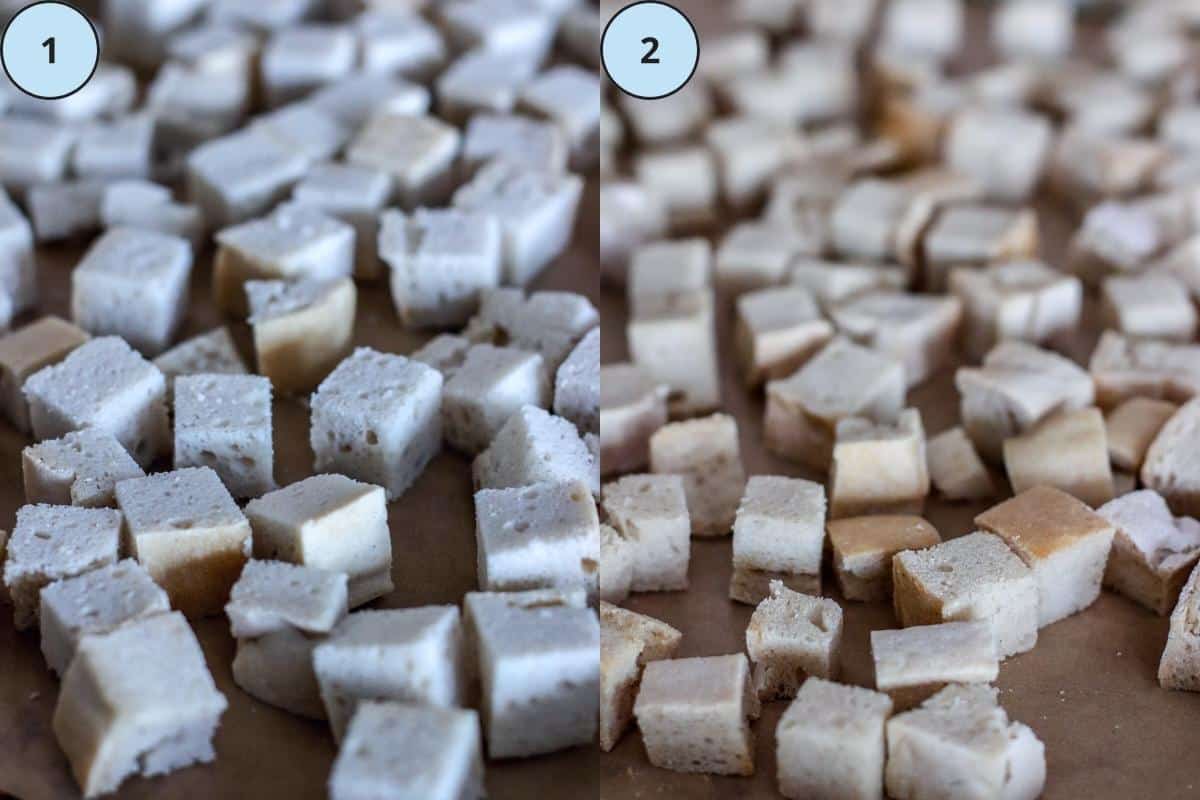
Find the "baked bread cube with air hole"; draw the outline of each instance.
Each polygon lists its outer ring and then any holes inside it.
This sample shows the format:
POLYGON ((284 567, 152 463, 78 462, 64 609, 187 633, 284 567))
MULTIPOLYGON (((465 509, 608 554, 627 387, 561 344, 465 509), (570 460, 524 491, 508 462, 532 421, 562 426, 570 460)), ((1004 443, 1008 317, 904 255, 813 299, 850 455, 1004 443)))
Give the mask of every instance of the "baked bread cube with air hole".
MULTIPOLYGON (((215 228, 237 224, 266 213, 288 193, 293 185, 303 177, 310 165, 309 159, 302 153, 287 146, 260 130, 247 129, 206 142, 189 153, 186 164, 186 176, 189 199, 203 209, 206 221, 215 228)), ((215 80, 225 80, 218 75, 215 80)))
POLYGON ((1017 494, 1035 486, 1051 486, 1062 490, 1095 507, 1113 499, 1114 488, 1103 415, 1098 408, 1089 408, 1057 412, 1024 433, 1005 440, 1003 446, 1005 467, 1012 488, 1017 494))
POLYGON ((1104 408, 1110 408, 1132 398, 1143 397, 1183 403, 1200 393, 1200 345, 1133 339, 1107 329, 1102 334, 1090 358, 1088 367, 1095 384, 1097 404, 1104 408))
POLYGON ((1115 468, 1135 473, 1140 470, 1150 446, 1163 426, 1178 409, 1177 405, 1166 401, 1143 397, 1135 397, 1125 401, 1108 413, 1105 422, 1109 457, 1115 468))
POLYGON ((1175 517, 1160 494, 1148 489, 1126 493, 1096 509, 1096 513, 1110 522, 1116 530, 1113 545, 1104 576, 1104 586, 1115 590, 1161 616, 1167 615, 1175 605, 1184 582, 1200 557, 1200 524, 1192 517, 1175 517))
POLYGON ((581 294, 557 291, 534 292, 526 296, 520 289, 503 288, 482 291, 478 311, 461 334, 474 342, 485 342, 498 346, 509 346, 541 354, 549 374, 554 374, 585 334, 599 324, 599 316, 595 306, 581 294))
POLYGON ((267 102, 273 106, 300 98, 317 87, 347 75, 354 69, 358 55, 358 43, 353 31, 345 27, 309 23, 274 31, 267 40, 262 51, 260 63, 260 77, 267 102))
POLYGON ((659 474, 676 474, 683 477, 693 535, 701 537, 725 536, 731 532, 738 506, 746 480, 739 449, 737 424, 733 417, 723 414, 715 414, 708 417, 672 423, 662 427, 650 437, 650 471, 659 474))
POLYGON ((393 181, 395 199, 406 209, 445 203, 454 185, 453 164, 459 153, 461 136, 457 129, 432 116, 394 113, 385 110, 372 116, 347 147, 345 159, 350 164, 380 170, 390 175, 393 181))
POLYGON ((354 275, 362 279, 374 279, 382 276, 383 270, 378 245, 380 218, 392 194, 392 178, 381 170, 344 163, 328 162, 314 166, 292 190, 291 200, 298 204, 312 206, 354 227, 356 249, 354 275))
POLYGON ((823 317, 812 293, 801 286, 765 288, 738 297, 735 337, 738 358, 746 384, 753 388, 768 380, 782 379, 792 374, 827 343, 833 335, 833 326, 823 317))
POLYGON ((919 385, 950 362, 953 356, 962 314, 961 302, 953 296, 931 296, 892 291, 862 293, 833 308, 830 316, 838 333, 864 346, 900 361, 903 365, 908 387, 919 385))
POLYGON ((752 476, 746 483, 733 525, 733 571, 730 581, 729 597, 740 602, 755 605, 767 598, 771 582, 780 582, 788 588, 810 594, 819 594, 821 585, 820 570, 825 534, 826 502, 824 486, 806 480, 772 476, 752 476))
POLYGON ((633 710, 643 668, 647 663, 673 657, 683 636, 679 631, 657 619, 618 607, 607 602, 599 604, 601 669, 600 676, 600 744, 602 751, 611 751, 623 734, 633 724, 633 710))
POLYGON ((542 358, 538 354, 514 348, 479 344, 470 347, 454 373, 444 384, 441 409, 445 437, 448 444, 469 455, 475 455, 486 449, 512 415, 525 406, 544 408, 550 404, 550 388, 542 358))
POLYGON ((541 482, 581 481, 594 494, 599 493, 599 467, 587 445, 570 422, 533 405, 525 405, 510 416, 487 448, 476 457, 473 463, 473 474, 476 488, 510 488, 541 482))
POLYGON ((746 645, 749 656, 754 665, 753 687, 761 701, 794 697, 802 680, 807 676, 833 678, 838 673, 842 635, 842 610, 835 601, 792 591, 778 581, 771 581, 768 594, 756 607, 746 631, 746 645))
POLYGON ((472 116, 465 129, 461 156, 464 172, 468 176, 493 159, 506 160, 528 168, 557 173, 566 169, 568 154, 564 133, 552 122, 533 119, 521 114, 504 114, 480 113, 472 116))
POLYGON ((257 497, 275 488, 271 384, 267 378, 254 375, 194 375, 180 377, 174 382, 174 468, 207 466, 213 469, 234 497, 257 497))
POLYGON ((308 279, 297 281, 246 281, 245 290, 258 370, 282 394, 294 394, 313 390, 350 352, 357 307, 357 288, 350 277, 331 279, 308 279))
POLYGON ((0 337, 0 407, 8 421, 22 433, 31 432, 29 405, 22 388, 29 376, 63 359, 74 349, 89 340, 88 334, 74 325, 55 316, 47 316, 0 337))
POLYGON ((891 515, 881 514, 830 520, 827 527, 833 558, 833 566, 840 590, 845 599, 870 602, 890 599, 893 593, 892 560, 897 553, 931 547, 941 542, 938 531, 923 518, 909 515, 891 515))
POLYGON ((955 427, 927 440, 926 445, 927 464, 932 487, 948 500, 976 500, 996 496, 996 487, 987 467, 980 458, 971 440, 962 427, 955 427))
POLYGON ((115 483, 128 478, 142 477, 146 474, 115 437, 99 428, 87 427, 67 434, 57 439, 41 441, 22 450, 23 482, 26 502, 33 504, 71 505, 86 507, 103 507, 115 505, 115 483))
POLYGON ((976 620, 909 627, 895 630, 871 630, 870 642, 875 674, 875 689, 889 694, 896 710, 906 710, 922 702, 949 684, 990 683, 998 677, 999 664, 991 626, 987 621, 976 620))
POLYGON ((173 396, 174 381, 178 376, 201 374, 216 374, 239 375, 249 373, 227 327, 222 326, 183 341, 156 357, 152 362, 163 373, 167 383, 167 394, 169 401, 173 396))
MULTIPOLYGON (((634 592, 683 590, 687 588, 690 551, 691 527, 683 477, 676 475, 628 475, 603 486, 602 505, 610 524, 632 549, 632 566, 629 589, 634 592)), ((601 581, 605 580, 602 570, 601 581)))

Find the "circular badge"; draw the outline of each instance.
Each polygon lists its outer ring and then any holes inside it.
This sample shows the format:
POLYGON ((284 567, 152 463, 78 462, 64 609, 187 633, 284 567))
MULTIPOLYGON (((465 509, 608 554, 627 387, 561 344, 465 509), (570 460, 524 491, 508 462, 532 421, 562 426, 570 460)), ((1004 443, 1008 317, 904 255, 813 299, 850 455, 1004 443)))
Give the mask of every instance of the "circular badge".
POLYGON ((602 63, 610 79, 623 91, 632 96, 643 99, 657 99, 673 94, 685 85, 695 72, 699 55, 698 35, 690 20, 675 7, 657 0, 645 0, 624 7, 611 18, 602 35, 601 47, 602 63))
POLYGON ((12 83, 25 93, 41 99, 57 99, 69 96, 84 86, 92 76, 98 64, 100 47, 96 29, 85 15, 70 5, 54 0, 44 0, 23 8, 9 22, 0 41, 0 63, 12 83))

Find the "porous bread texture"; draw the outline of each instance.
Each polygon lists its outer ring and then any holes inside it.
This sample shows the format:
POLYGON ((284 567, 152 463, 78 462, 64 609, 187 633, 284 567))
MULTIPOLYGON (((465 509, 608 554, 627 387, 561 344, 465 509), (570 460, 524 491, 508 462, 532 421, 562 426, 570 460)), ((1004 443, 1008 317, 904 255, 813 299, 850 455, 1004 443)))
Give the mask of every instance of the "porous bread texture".
POLYGON ((508 488, 540 482, 578 480, 588 485, 594 495, 599 492, 599 467, 585 442, 570 422, 532 405, 524 405, 505 422, 493 439, 489 447, 477 456, 472 464, 476 488, 508 488))
POLYGON ((683 478, 678 475, 628 475, 603 486, 602 505, 611 525, 630 543, 633 551, 630 591, 674 591, 688 588, 691 528, 683 478))
POLYGON ((144 476, 144 471, 112 435, 100 429, 90 427, 69 433, 57 439, 43 441, 22 450, 22 470, 26 502, 91 507, 111 506, 115 504, 114 487, 119 480, 144 476))
POLYGON ((933 546, 941 542, 938 531, 923 518, 909 515, 870 515, 828 521, 827 529, 833 556, 833 565, 842 594, 847 600, 876 601, 889 599, 892 594, 892 559, 896 553, 933 546))
POLYGON ((725 536, 731 531, 746 479, 740 455, 737 422, 727 414, 716 414, 708 417, 666 424, 650 437, 650 465, 652 473, 680 475, 683 479, 693 535, 700 537, 725 536))
POLYGON ((803 678, 809 675, 832 679, 838 674, 843 623, 841 607, 833 600, 794 592, 778 581, 771 581, 769 595, 756 607, 746 631, 747 652, 754 663, 753 686, 760 700, 794 697, 803 678))
POLYGON ((656 619, 601 601, 599 605, 600 633, 600 745, 602 750, 610 752, 633 721, 633 709, 643 667, 649 662, 673 657, 683 637, 678 630, 656 619))
POLYGON ((765 582, 760 593, 747 594, 740 590, 746 588, 745 573, 754 571, 791 576, 796 579, 810 578, 819 593, 821 560, 825 534, 826 504, 824 486, 809 481, 773 476, 753 476, 747 482, 733 526, 733 559, 734 573, 730 596, 742 602, 756 604, 763 600, 767 592, 765 582))
POLYGON ((1147 450, 1140 473, 1141 482, 1147 488, 1155 490, 1164 497, 1174 513, 1194 517, 1200 516, 1200 398, 1196 398, 1181 406, 1160 429, 1147 450))
POLYGON ((898 710, 909 708, 923 701, 949 683, 989 683, 997 679, 999 664, 992 630, 989 622, 977 620, 911 627, 895 630, 872 630, 870 637, 876 689, 888 693, 898 710))

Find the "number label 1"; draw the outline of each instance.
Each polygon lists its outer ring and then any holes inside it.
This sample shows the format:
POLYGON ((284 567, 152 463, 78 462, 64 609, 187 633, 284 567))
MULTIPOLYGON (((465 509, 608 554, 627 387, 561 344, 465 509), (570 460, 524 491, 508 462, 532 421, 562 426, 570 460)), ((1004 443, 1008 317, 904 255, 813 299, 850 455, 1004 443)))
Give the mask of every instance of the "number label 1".
POLYGON ((42 46, 48 49, 48 57, 50 65, 55 63, 55 37, 51 36, 42 42, 42 46))
POLYGON ((661 63, 659 58, 654 54, 658 51, 659 43, 658 38, 648 36, 641 39, 641 43, 650 47, 642 58, 640 63, 647 64, 657 64, 661 63))

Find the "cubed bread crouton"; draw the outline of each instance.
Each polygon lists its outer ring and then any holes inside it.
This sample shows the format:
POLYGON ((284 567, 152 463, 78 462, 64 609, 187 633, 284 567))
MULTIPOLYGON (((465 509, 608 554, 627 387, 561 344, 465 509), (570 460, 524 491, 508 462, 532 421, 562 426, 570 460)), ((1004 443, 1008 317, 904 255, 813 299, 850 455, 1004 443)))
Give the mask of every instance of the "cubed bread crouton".
POLYGON ((605 364, 600 370, 600 422, 601 470, 605 476, 644 469, 649 463, 649 438, 667 422, 667 388, 652 378, 647 372, 636 364, 605 364))
POLYGON ((1052 486, 1060 489, 1092 506, 1098 506, 1114 498, 1114 488, 1103 415, 1098 408, 1089 408, 1060 411, 1044 419, 1028 431, 1003 441, 1005 467, 1014 492, 1019 493, 1036 486, 1052 486))
POLYGON ((621 608, 606 602, 599 604, 601 669, 600 680, 600 747, 609 752, 633 722, 634 705, 643 667, 651 661, 672 658, 683 636, 678 630, 656 619, 621 608))
POLYGON ((882 291, 859 295, 835 307, 830 314, 839 333, 862 345, 899 361, 903 364, 907 384, 910 388, 922 383, 948 363, 953 354, 962 312, 960 300, 952 296, 934 296, 882 291))
POLYGON ((1200 516, 1200 476, 1196 472, 1194 456, 1200 444, 1200 397, 1184 404, 1169 418, 1156 435, 1147 451, 1140 473, 1141 482, 1146 488, 1155 490, 1164 497, 1175 513, 1193 517, 1200 516))
POLYGON ((780 581, 789 588, 809 594, 820 595, 821 580, 820 571, 825 529, 826 503, 824 486, 806 480, 772 476, 754 476, 749 479, 738 509, 733 528, 733 571, 730 583, 730 598, 744 603, 757 605, 768 596, 771 581, 780 581))
POLYGON ((630 255, 626 284, 628 305, 633 316, 640 316, 645 309, 662 302, 664 295, 675 295, 710 288, 712 275, 712 245, 700 236, 652 241, 636 247, 630 255))
POLYGON ((124 448, 112 435, 98 428, 87 427, 56 439, 43 441, 25 448, 22 452, 22 471, 26 502, 91 507, 115 506, 114 490, 116 483, 127 478, 142 477, 145 473, 124 448))
POLYGON ((650 466, 653 473, 683 476, 693 535, 704 537, 724 536, 730 533, 746 480, 740 454, 737 423, 732 416, 716 414, 709 417, 668 424, 657 431, 650 437, 650 466))
POLYGON ((1200 523, 1190 517, 1174 517, 1162 496, 1149 489, 1127 493, 1097 509, 1096 513, 1110 522, 1116 530, 1103 584, 1114 589, 1160 615, 1165 615, 1173 608, 1183 584, 1200 555, 1200 523))
POLYGON ((174 464, 176 468, 207 466, 213 468, 234 497, 257 497, 275 488, 271 382, 261 375, 183 375, 175 381, 174 402, 174 464))
POLYGON ((926 445, 927 462, 932 486, 948 500, 975 500, 995 496, 996 488, 987 467, 980 458, 972 442, 962 427, 955 427, 927 440, 926 445))
POLYGON ((878 423, 862 417, 849 417, 838 421, 830 475, 830 516, 835 518, 875 513, 921 513, 930 484, 925 451, 925 439, 919 411, 910 408, 901 411, 895 423, 878 423))
POLYGON ((247 281, 244 286, 250 315, 248 320, 252 328, 256 363, 259 372, 270 379, 275 390, 281 394, 298 394, 312 391, 350 353, 357 306, 357 289, 352 279, 344 276, 334 279, 247 281))
POLYGON ((787 588, 779 581, 771 581, 768 596, 759 603, 751 617, 746 633, 747 651, 754 665, 753 686, 760 700, 794 697, 804 677, 808 675, 832 679, 838 673, 843 624, 841 607, 833 600, 795 592, 787 588))
POLYGON ((675 231, 692 230, 713 221, 719 196, 719 189, 716 161, 707 147, 697 146, 673 146, 662 150, 642 152, 632 166, 638 183, 651 188, 666 208, 670 228, 675 231))
POLYGON ((874 601, 890 599, 892 593, 892 557, 902 551, 919 549, 939 544, 941 539, 936 529, 921 517, 902 515, 872 515, 830 520, 827 527, 833 555, 833 564, 842 595, 849 600, 874 601))
POLYGON ((626 331, 632 361, 658 382, 669 387, 668 406, 673 416, 685 416, 715 409, 720 403, 717 347, 715 338, 714 299, 712 289, 706 289, 655 295, 639 301, 637 313, 629 320, 626 331), (680 351, 691 354, 686 361, 678 358, 680 351))
POLYGON ((607 524, 600 524, 599 574, 598 578, 597 599, 610 603, 619 603, 625 600, 630 593, 637 546, 635 541, 626 537, 615 528, 607 524))
POLYGON ((1183 283, 1168 273, 1160 271, 1133 276, 1112 276, 1104 280, 1102 291, 1102 312, 1108 326, 1127 336, 1149 338, 1187 343, 1194 338, 1197 325, 1197 313, 1191 297, 1183 283))
POLYGON ((1001 201, 1020 201, 1029 196, 1039 181, 1052 146, 1053 130, 1049 121, 1040 115, 1021 109, 975 107, 962 110, 954 116, 947 132, 944 147, 944 159, 950 167, 977 180, 984 188, 987 195, 1001 201))
POLYGON ((520 289, 503 288, 481 291, 479 310, 461 334, 473 342, 513 347, 537 353, 542 356, 548 375, 553 375, 583 337, 599 323, 598 310, 584 295, 560 291, 537 291, 526 296, 520 289))
POLYGON ((551 400, 550 382, 541 355, 515 348, 478 344, 468 349, 461 363, 444 383, 441 409, 443 430, 447 442, 458 450, 473 456, 486 449, 511 416, 524 406, 549 407, 551 400))
POLYGON ((870 637, 876 688, 890 696, 897 710, 905 710, 922 702, 950 683, 990 683, 998 677, 999 665, 991 624, 983 620, 976 620, 909 627, 896 630, 871 630, 870 637))
POLYGON ((29 405, 22 388, 27 378, 37 372, 62 360, 73 350, 90 339, 88 334, 76 326, 57 317, 46 316, 0 338, 0 405, 6 418, 19 430, 26 433, 31 431, 29 405))
POLYGON ((1135 397, 1125 401, 1111 411, 1106 418, 1107 445, 1110 459, 1114 467, 1134 473, 1140 470, 1150 445, 1168 419, 1177 411, 1178 406, 1170 402, 1144 397, 1135 397))
POLYGON ((680 475, 629 475, 605 485, 603 489, 602 504, 610 524, 633 546, 633 562, 630 591, 667 591, 687 589, 691 532, 684 480, 680 475))
POLYGON ((558 368, 553 380, 553 408, 556 414, 573 422, 581 433, 599 433, 601 329, 598 325, 584 336, 558 368))
POLYGON ((722 239, 715 256, 715 278, 718 287, 734 294, 760 289, 779 284, 784 280, 789 266, 799 256, 814 256, 820 254, 820 242, 815 242, 801 231, 769 222, 748 221, 735 224, 722 239))
POLYGON ((1104 331, 1089 361, 1089 370, 1094 380, 1097 404, 1104 408, 1110 408, 1130 398, 1140 396, 1183 403, 1200 393, 1200 345, 1172 343, 1128 338, 1114 331, 1104 331))
POLYGON ((594 495, 599 493, 599 467, 586 441, 569 421, 531 405, 525 405, 509 417, 487 448, 475 458, 472 469, 476 488, 512 488, 542 482, 582 481, 594 495))
POLYGON ((1178 600, 1171 615, 1167 640, 1158 668, 1158 682, 1163 688, 1190 691, 1200 691, 1200 633, 1197 623, 1200 618, 1200 565, 1196 565, 1180 591, 1178 600))
POLYGON ((982 265, 1036 257, 1038 245, 1038 226, 1036 214, 1032 208, 1015 209, 986 205, 955 205, 941 212, 924 234, 922 245, 924 272, 924 288, 928 291, 945 291, 952 267, 977 267, 982 265))
POLYGON ((167 381, 167 392, 168 400, 172 399, 174 379, 179 376, 201 374, 246 374, 248 370, 233 340, 228 327, 222 326, 183 341, 155 358, 152 362, 164 375, 167 381))
POLYGON ((748 386, 756 387, 764 381, 784 378, 797 370, 833 336, 833 326, 823 318, 811 292, 804 288, 797 286, 762 289, 742 295, 737 302, 737 324, 734 336, 743 377, 748 386))

